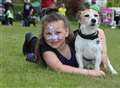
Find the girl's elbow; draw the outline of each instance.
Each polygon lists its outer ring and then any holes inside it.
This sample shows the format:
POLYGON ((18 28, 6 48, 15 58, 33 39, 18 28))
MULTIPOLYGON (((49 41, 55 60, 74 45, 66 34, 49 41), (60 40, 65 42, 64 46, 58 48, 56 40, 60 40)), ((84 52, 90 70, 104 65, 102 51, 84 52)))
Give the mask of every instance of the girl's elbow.
POLYGON ((51 69, 57 72, 64 72, 62 66, 54 66, 56 67, 51 67, 51 69))

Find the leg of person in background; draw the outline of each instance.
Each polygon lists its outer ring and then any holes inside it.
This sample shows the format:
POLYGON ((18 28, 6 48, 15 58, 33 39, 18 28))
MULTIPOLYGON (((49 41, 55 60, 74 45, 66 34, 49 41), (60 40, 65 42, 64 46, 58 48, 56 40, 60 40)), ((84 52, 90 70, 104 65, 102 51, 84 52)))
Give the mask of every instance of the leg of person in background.
POLYGON ((119 14, 118 26, 120 29, 120 16, 119 14))
POLYGON ((36 17, 33 16, 32 19, 33 26, 37 27, 36 26, 36 17))
POLYGON ((4 25, 8 25, 8 17, 6 15, 5 18, 4 25))
POLYGON ((33 26, 37 27, 36 26, 36 23, 34 19, 33 21, 33 26))
POLYGON ((119 22, 119 16, 115 16, 116 26, 118 26, 119 22))
POLYGON ((23 26, 25 27, 29 27, 30 25, 28 17, 27 17, 23 19, 23 26))
POLYGON ((36 26, 36 17, 34 16, 29 16, 28 20, 29 18, 29 24, 33 24, 33 26, 36 26))
POLYGON ((8 18, 8 25, 13 25, 13 19, 12 18, 8 18))
POLYGON ((117 21, 113 20, 111 25, 112 27, 110 28, 115 29, 116 27, 116 22, 117 21))

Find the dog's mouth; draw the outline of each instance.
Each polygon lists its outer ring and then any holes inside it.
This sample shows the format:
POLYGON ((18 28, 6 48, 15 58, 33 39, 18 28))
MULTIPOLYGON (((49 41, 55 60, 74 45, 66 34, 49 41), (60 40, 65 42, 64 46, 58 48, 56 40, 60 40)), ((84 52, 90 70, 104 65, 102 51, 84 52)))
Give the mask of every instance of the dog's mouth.
POLYGON ((90 26, 96 26, 96 23, 91 23, 90 26))
POLYGON ((96 26, 96 19, 91 19, 91 23, 90 26, 96 26))

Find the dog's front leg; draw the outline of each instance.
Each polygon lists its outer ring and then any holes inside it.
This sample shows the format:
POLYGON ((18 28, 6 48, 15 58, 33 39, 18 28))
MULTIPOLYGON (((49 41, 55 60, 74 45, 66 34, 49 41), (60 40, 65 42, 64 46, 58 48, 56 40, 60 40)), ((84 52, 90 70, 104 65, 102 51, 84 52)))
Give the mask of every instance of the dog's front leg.
POLYGON ((78 61, 79 67, 79 68, 83 68, 83 62, 81 52, 80 53, 76 53, 77 63, 78 61))
POLYGON ((95 68, 96 70, 100 70, 101 58, 101 53, 99 52, 98 54, 97 52, 95 64, 95 68))
POLYGON ((82 58, 83 60, 82 55, 83 51, 81 50, 83 50, 83 46, 81 42, 82 42, 82 41, 79 35, 76 37, 75 44, 76 57, 79 67, 79 68, 83 68, 84 67, 83 65, 83 61, 82 58))

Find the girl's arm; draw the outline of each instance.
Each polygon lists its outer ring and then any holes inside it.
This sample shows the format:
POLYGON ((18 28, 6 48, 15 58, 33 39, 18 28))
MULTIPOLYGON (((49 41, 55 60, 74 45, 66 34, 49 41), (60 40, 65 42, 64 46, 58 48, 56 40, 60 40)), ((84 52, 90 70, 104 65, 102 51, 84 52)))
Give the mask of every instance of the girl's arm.
POLYGON ((102 55, 102 65, 101 69, 104 71, 106 71, 108 62, 108 58, 107 51, 106 40, 105 35, 103 30, 99 30, 99 36, 102 48, 102 53, 101 51, 102 55))
POLYGON ((92 76, 96 77, 97 76, 105 76, 105 73, 103 71, 97 70, 90 70, 82 69, 74 67, 67 65, 62 64, 56 55, 56 54, 50 51, 46 51, 48 52, 44 52, 43 57, 48 66, 53 70, 60 72, 70 73, 74 74, 78 74, 92 76))

